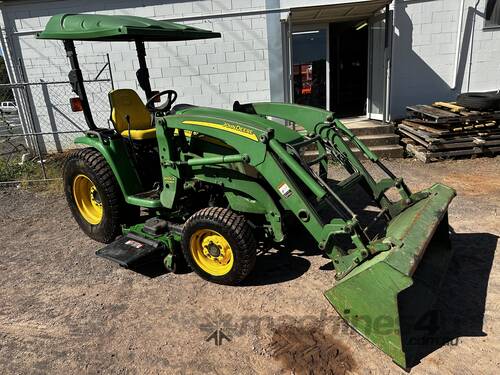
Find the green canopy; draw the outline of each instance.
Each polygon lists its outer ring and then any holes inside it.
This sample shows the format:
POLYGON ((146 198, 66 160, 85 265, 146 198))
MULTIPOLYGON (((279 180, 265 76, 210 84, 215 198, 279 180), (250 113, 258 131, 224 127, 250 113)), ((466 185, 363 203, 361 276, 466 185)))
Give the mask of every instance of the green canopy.
POLYGON ((132 41, 136 40, 149 41, 175 41, 214 38, 221 37, 220 33, 205 30, 171 22, 167 21, 159 21, 141 17, 131 16, 98 15, 92 14, 60 14, 52 17, 48 22, 43 32, 37 34, 37 38, 42 39, 75 40, 104 41, 132 41))

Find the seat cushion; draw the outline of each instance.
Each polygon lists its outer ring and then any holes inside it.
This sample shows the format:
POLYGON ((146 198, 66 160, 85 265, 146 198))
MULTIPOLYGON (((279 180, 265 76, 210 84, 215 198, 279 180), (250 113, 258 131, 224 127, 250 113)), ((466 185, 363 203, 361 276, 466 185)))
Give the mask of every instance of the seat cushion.
MULTIPOLYGON (((156 137, 156 130, 155 128, 151 128, 149 129, 139 130, 135 129, 131 129, 130 132, 130 136, 132 140, 139 140, 152 139, 156 137)), ((125 130, 121 132, 121 136, 128 138, 129 136, 129 130, 125 130)))
POLYGON ((116 130, 121 133, 126 130, 128 130, 129 124, 132 130, 149 130, 152 126, 152 120, 151 115, 137 93, 131 89, 116 89, 109 92, 109 97, 111 108, 111 120, 116 130))

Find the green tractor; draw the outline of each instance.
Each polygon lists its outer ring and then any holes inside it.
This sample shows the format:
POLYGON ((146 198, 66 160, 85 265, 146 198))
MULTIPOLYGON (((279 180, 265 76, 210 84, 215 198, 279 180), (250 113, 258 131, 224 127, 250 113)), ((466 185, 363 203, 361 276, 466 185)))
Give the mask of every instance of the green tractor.
POLYGON ((282 243, 294 234, 308 234, 317 247, 332 261, 337 282, 324 294, 344 320, 405 369, 413 364, 411 338, 420 333, 415 328, 431 306, 452 254, 449 238, 447 211, 456 191, 439 183, 413 194, 401 178, 394 176, 374 153, 352 134, 331 112, 306 106, 280 103, 234 103, 233 110, 198 107, 190 104, 175 104, 177 93, 173 90, 153 91, 146 64, 145 42, 190 40, 221 37, 217 33, 174 23, 130 16, 69 14, 53 16, 37 38, 62 40, 72 68, 68 78, 77 97, 71 100, 72 108, 82 111, 89 129, 84 136, 76 138, 75 143, 84 147, 71 154, 64 167, 65 194, 75 219, 87 236, 106 244, 96 254, 130 268, 153 262, 162 262, 172 272, 184 261, 202 278, 216 283, 234 285, 243 282, 254 266, 258 247, 282 243), (139 63, 137 79, 147 98, 145 105, 132 89, 117 89, 109 93, 113 129, 97 127, 94 123, 73 41, 135 42, 139 63), (360 189, 377 212, 368 220, 364 211, 356 209, 356 203, 363 198, 358 193, 350 203, 346 197, 355 189, 360 189), (353 145, 386 176, 376 181, 348 146, 353 145), (331 176, 332 163, 345 169, 347 177, 331 176), (390 198, 389 190, 395 191, 398 199, 390 198))

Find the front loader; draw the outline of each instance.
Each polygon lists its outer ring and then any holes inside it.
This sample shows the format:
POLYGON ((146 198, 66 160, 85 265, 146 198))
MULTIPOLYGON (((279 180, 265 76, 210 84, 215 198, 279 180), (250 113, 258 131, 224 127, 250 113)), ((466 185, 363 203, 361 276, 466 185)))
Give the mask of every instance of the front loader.
POLYGON ((451 256, 446 211, 456 191, 438 183, 413 194, 401 178, 394 176, 373 152, 358 139, 330 112, 321 109, 285 103, 234 103, 233 110, 200 107, 189 104, 174 104, 178 94, 173 90, 153 91, 147 68, 145 42, 215 38, 221 34, 182 25, 136 17, 73 14, 53 16, 38 39, 62 39, 72 68, 68 78, 77 96, 71 100, 74 108, 82 110, 90 130, 74 142, 83 147, 69 156, 64 169, 64 181, 67 200, 77 222, 88 236, 107 245, 96 254, 130 268, 161 261, 172 272, 184 261, 204 279, 217 283, 234 285, 242 282, 254 268, 258 244, 280 244, 293 235, 290 223, 297 223, 333 263, 336 281, 324 294, 341 317, 405 369, 413 364, 411 345, 417 332, 415 328, 432 305, 451 256), (88 41, 135 42, 139 60, 138 81, 147 100, 145 104, 133 89, 117 89, 109 93, 112 127, 100 128, 94 124, 73 40, 88 41), (376 181, 350 148, 356 148, 386 176, 376 181), (374 208, 368 221, 366 211, 356 209, 362 195, 347 198, 354 191, 361 191, 374 208), (340 178, 337 167, 342 167, 348 176, 340 178))

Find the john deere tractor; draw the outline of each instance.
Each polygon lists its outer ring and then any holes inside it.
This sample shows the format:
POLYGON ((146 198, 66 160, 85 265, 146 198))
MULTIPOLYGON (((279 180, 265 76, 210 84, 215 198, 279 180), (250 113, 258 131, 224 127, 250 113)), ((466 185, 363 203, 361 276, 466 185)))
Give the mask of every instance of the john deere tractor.
POLYGON ((324 293, 340 316, 365 337, 393 358, 404 369, 412 365, 410 345, 416 322, 429 310, 451 256, 447 217, 448 206, 455 195, 454 190, 439 183, 413 194, 401 178, 394 176, 374 153, 330 112, 321 109, 285 103, 234 103, 232 110, 201 107, 191 104, 176 104, 177 93, 171 89, 153 90, 147 69, 145 42, 190 40, 221 37, 218 33, 169 22, 129 16, 65 14, 52 17, 37 38, 62 40, 71 66, 69 80, 77 97, 71 99, 72 108, 82 111, 89 130, 74 142, 82 147, 69 156, 64 168, 64 183, 67 200, 76 221, 88 236, 107 245, 96 254, 130 268, 161 261, 172 272, 184 261, 201 277, 212 282, 231 285, 243 282, 255 265, 258 245, 283 243, 294 234, 307 235, 334 265, 336 283, 324 293), (74 41, 135 42, 139 64, 137 80, 147 99, 145 104, 133 89, 116 89, 109 93, 111 128, 98 128, 94 123, 74 45, 74 41), (376 181, 350 148, 356 147, 385 177, 376 181), (345 198, 358 189, 365 195, 356 194, 354 203, 366 198, 372 207, 371 216, 345 198), (373 329, 373 321, 384 318, 386 330, 373 329), (339 165, 346 172, 344 177, 337 173, 339 165), (395 190, 397 198, 387 193, 395 190))

